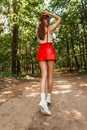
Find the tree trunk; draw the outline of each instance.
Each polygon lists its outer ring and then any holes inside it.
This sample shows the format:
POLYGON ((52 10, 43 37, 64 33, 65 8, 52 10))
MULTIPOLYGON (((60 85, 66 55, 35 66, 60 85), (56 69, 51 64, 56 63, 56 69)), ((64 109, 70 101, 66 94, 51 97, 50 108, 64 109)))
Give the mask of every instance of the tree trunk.
POLYGON ((87 71, 87 37, 86 28, 85 24, 86 26, 85 17, 84 6, 84 2, 85 1, 81 0, 82 8, 83 11, 81 15, 81 23, 83 27, 84 39, 84 41, 83 41, 85 45, 85 56, 84 54, 85 60, 85 68, 87 71))
POLYGON ((69 51, 69 44, 68 39, 66 34, 66 45, 67 53, 67 57, 66 62, 67 60, 67 69, 68 67, 71 71, 71 64, 69 51))
POLYGON ((20 62, 18 56, 18 31, 19 27, 17 23, 16 23, 18 11, 17 6, 17 0, 13 0, 13 12, 15 15, 13 17, 13 30, 12 43, 12 75, 18 75, 20 71, 19 67, 20 69, 20 62))
POLYGON ((73 39, 72 28, 71 31, 71 45, 73 53, 73 55, 76 65, 76 67, 79 71, 79 65, 75 51, 74 47, 74 43, 73 39))
POLYGON ((14 25, 13 30, 12 44, 12 72, 13 76, 15 74, 17 74, 17 56, 18 42, 18 26, 14 25))

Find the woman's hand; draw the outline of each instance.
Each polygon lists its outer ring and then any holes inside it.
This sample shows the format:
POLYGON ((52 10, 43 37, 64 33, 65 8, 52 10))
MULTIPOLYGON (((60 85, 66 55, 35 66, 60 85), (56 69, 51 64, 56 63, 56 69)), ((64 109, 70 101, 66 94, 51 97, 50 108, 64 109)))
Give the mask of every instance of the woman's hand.
POLYGON ((45 15, 49 15, 49 12, 47 11, 43 11, 43 13, 41 14, 45 15))
POLYGON ((61 21, 61 17, 60 17, 57 15, 47 11, 43 11, 43 15, 48 15, 56 19, 55 25, 54 23, 53 25, 50 29, 52 32, 58 27, 61 21))

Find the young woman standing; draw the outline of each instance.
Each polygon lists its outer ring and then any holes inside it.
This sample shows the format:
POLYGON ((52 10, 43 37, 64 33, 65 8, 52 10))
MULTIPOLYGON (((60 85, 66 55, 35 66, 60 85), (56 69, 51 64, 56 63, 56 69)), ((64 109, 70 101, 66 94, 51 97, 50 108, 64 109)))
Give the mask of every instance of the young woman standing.
POLYGON ((53 41, 53 34, 54 30, 58 27, 61 21, 61 18, 55 14, 51 13, 47 11, 44 11, 41 16, 39 23, 39 25, 36 31, 37 36, 40 46, 39 50, 38 51, 38 60, 40 67, 42 76, 41 81, 40 88, 41 96, 41 100, 39 104, 40 108, 41 106, 41 111, 43 114, 50 115, 52 114, 48 107, 48 103, 51 103, 51 95, 53 84, 53 72, 56 59, 56 53, 52 45, 53 41), (55 18, 56 22, 52 25, 50 25, 50 17, 55 18), (46 87, 46 79, 47 81, 47 90, 46 87))

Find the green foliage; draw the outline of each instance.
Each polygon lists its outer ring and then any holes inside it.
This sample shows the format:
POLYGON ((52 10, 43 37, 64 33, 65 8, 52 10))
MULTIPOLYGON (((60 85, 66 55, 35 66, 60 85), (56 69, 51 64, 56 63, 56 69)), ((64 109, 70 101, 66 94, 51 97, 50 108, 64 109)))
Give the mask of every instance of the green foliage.
POLYGON ((87 40, 87 26, 86 22, 87 22, 85 15, 86 7, 86 4, 84 0, 83 1, 75 0, 66 1, 64 0, 60 1, 60 0, 59 1, 51 2, 51 7, 55 7, 53 9, 55 8, 55 12, 58 12, 58 8, 59 9, 61 10, 59 11, 62 18, 61 26, 60 27, 59 34, 57 38, 58 39, 60 39, 58 43, 56 40, 58 47, 57 48, 57 52, 58 58, 57 65, 63 67, 67 67, 71 69, 76 68, 76 69, 85 68, 86 71, 87 67, 87 49, 87 44, 86 46, 87 40))
POLYGON ((55 32, 56 39, 54 39, 54 46, 56 50, 57 54, 57 62, 56 67, 62 68, 66 67, 70 69, 76 68, 83 68, 87 69, 87 48, 86 44, 87 34, 87 12, 86 7, 87 3, 86 0, 78 1, 80 0, 57 0, 53 1, 51 0, 49 6, 45 4, 43 0, 21 0, 23 1, 15 0, 11 0, 13 1, 7 0, 1 0, 0 3, 0 13, 2 13, 5 17, 7 21, 6 28, 5 26, 5 25, 1 23, 2 25, 0 28, 0 48, 1 46, 0 53, 0 71, 4 74, 9 72, 10 74, 11 70, 11 65, 12 61, 11 52, 11 48, 13 32, 13 28, 16 24, 18 27, 18 56, 17 58, 19 59, 21 68, 21 74, 24 73, 28 74, 33 73, 39 73, 39 67, 37 61, 37 51, 39 47, 39 46, 36 35, 36 29, 38 22, 38 20, 42 12, 42 11, 46 9, 55 13, 62 17, 62 21, 59 28, 55 32), (13 7, 13 2, 16 2, 16 10, 14 14, 13 7), (7 34, 5 33, 4 26, 7 30, 7 34))
POLYGON ((0 70, 4 71, 9 70, 10 70, 11 64, 11 43, 10 39, 11 41, 10 35, 5 35, 5 37, 1 36, 0 39, 0 49, 1 47, 0 52, 0 70))
POLYGON ((43 1, 41 0, 34 0, 36 1, 30 0, 22 0, 21 2, 18 0, 9 1, 5 0, 6 1, 0 1, 1 5, 1 12, 6 18, 8 22, 7 24, 8 34, 4 34, 4 30, 2 26, 0 41, 1 48, 0 55, 0 71, 11 71, 11 64, 12 60, 11 53, 11 48, 13 32, 13 28, 16 24, 17 25, 19 26, 18 35, 18 46, 19 54, 18 59, 20 60, 21 66, 21 72, 22 70, 24 71, 32 73, 37 65, 37 60, 36 56, 37 54, 38 44, 36 36, 36 27, 38 23, 38 19, 41 13, 45 7, 45 5, 43 1), (15 4, 16 5, 14 9, 13 4, 15 4), (34 64, 36 65, 33 65, 34 64), (33 67, 35 68, 32 68, 33 67))

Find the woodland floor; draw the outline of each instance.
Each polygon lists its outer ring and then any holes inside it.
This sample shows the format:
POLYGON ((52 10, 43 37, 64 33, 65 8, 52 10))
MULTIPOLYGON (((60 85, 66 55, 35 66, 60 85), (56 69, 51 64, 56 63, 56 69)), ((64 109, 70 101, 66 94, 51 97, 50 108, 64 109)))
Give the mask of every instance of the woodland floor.
POLYGON ((80 74, 74 73, 69 73, 65 72, 65 73, 58 72, 54 72, 54 86, 52 94, 52 103, 49 107, 52 113, 52 116, 45 116, 41 114, 39 108, 38 104, 40 99, 40 92, 39 94, 40 88, 39 89, 40 83, 40 78, 37 78, 27 77, 24 79, 20 79, 10 78, 0 79, 0 88, 2 88, 0 91, 0 130, 87 130, 87 75, 80 74))

